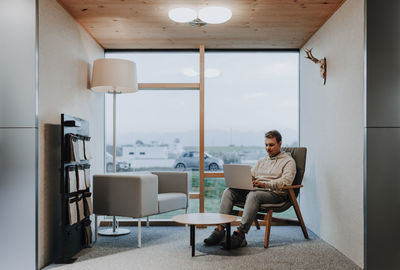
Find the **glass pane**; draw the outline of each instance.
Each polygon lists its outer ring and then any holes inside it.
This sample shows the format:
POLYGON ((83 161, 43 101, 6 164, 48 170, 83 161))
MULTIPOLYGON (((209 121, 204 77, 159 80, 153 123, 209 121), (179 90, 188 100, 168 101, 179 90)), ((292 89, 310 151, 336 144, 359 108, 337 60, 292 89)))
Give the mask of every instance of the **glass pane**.
MULTIPOLYGON (((298 123, 299 119, 298 94, 299 85, 298 70, 298 52, 207 52, 205 56, 205 69, 209 71, 205 79, 205 150, 212 156, 205 165, 206 170, 213 171, 222 171, 222 164, 246 164, 253 166, 257 160, 265 156, 264 139, 265 132, 272 129, 277 129, 282 133, 284 146, 298 146, 298 136, 299 132, 298 123), (211 162, 218 165, 210 166, 211 162)), ((206 179, 205 184, 209 186, 211 192, 205 193, 205 205, 208 212, 218 212, 220 199, 225 188, 224 180, 206 179)))
MULTIPOLYGON (((116 129, 117 139, 117 171, 139 171, 162 170, 175 170, 175 164, 181 155, 187 153, 187 150, 198 149, 199 134, 198 127, 198 116, 199 112, 198 91, 164 90, 147 90, 129 94, 117 95, 117 125, 116 129)), ((112 123, 112 95, 106 95, 106 124, 107 164, 112 161, 112 134, 113 130, 112 123)))
POLYGON ((264 142, 264 135, 266 131, 273 129, 279 130, 283 137, 283 146, 298 146, 298 140, 298 53, 287 52, 210 52, 205 55, 206 70, 212 70, 205 79, 205 147, 207 152, 213 156, 213 160, 206 163, 206 168, 211 169, 209 164, 214 163, 218 165, 211 168, 221 170, 220 163, 230 163, 254 165, 257 160, 265 155, 264 142))
POLYGON ((112 53, 107 53, 105 58, 116 58, 130 60, 136 62, 137 69, 138 83, 199 83, 199 52, 139 52, 117 53, 112 53))
POLYGON ((226 187, 224 178, 206 178, 204 181, 205 207, 205 212, 216 213, 218 213, 221 200, 223 191, 224 191, 226 187))

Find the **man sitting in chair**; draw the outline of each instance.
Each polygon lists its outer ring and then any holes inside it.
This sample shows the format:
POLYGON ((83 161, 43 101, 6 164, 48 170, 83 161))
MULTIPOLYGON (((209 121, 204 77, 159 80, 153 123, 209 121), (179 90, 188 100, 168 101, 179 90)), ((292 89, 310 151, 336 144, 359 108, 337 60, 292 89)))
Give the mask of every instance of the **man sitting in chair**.
MULTIPOLYGON (((287 192, 278 189, 285 185, 291 185, 295 177, 296 171, 296 165, 294 160, 289 153, 281 151, 282 137, 280 133, 274 129, 265 134, 265 145, 268 155, 260 159, 251 170, 253 181, 253 186, 259 188, 256 190, 247 190, 228 188, 224 191, 220 207, 219 213, 226 214, 230 214, 233 208, 234 202, 245 202, 242 218, 240 225, 232 235, 231 240, 231 248, 237 248, 247 246, 245 235, 249 230, 256 217, 260 204, 273 203, 278 203, 288 200, 287 192)), ((223 247, 226 247, 225 236, 225 228, 221 225, 219 225, 208 238, 204 239, 205 245, 215 245, 222 244, 223 247)))

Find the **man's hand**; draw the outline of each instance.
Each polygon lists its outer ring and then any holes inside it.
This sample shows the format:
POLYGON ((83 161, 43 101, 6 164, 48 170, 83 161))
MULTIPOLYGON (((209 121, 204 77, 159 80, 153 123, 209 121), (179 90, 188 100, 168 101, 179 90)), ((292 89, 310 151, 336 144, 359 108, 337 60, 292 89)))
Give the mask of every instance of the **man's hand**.
POLYGON ((265 188, 266 187, 265 183, 261 182, 257 180, 255 180, 254 182, 253 180, 253 185, 254 187, 265 188))

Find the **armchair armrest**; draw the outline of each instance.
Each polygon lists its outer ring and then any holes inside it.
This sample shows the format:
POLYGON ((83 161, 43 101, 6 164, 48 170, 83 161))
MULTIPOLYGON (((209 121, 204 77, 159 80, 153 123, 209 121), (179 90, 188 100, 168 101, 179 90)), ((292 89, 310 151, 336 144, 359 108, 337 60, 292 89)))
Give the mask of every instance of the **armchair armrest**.
POLYGON ((150 172, 153 174, 158 176, 158 193, 183 193, 187 195, 188 198, 188 173, 186 172, 150 172))
POLYGON ((282 190, 287 189, 291 189, 300 188, 304 186, 302 185, 286 185, 288 186, 283 186, 280 188, 278 189, 282 190))
POLYGON ((157 176, 150 174, 130 175, 108 174, 102 175, 93 175, 93 203, 94 213, 98 215, 122 216, 131 217, 142 217, 152 215, 158 213, 158 185, 157 176))

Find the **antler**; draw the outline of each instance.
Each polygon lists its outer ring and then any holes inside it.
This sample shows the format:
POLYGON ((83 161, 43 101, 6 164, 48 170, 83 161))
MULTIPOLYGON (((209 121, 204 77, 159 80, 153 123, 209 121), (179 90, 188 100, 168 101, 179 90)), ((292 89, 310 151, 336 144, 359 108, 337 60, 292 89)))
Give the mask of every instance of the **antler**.
POLYGON ((326 82, 326 59, 325 57, 320 59, 315 58, 312 54, 312 48, 310 49, 305 49, 305 51, 307 55, 305 58, 309 59, 315 63, 319 65, 320 69, 320 74, 321 76, 324 80, 324 86, 326 82))
POLYGON ((315 58, 312 54, 312 48, 310 49, 305 49, 305 51, 307 55, 305 58, 309 59, 315 63, 318 63, 319 61, 319 59, 315 58))

